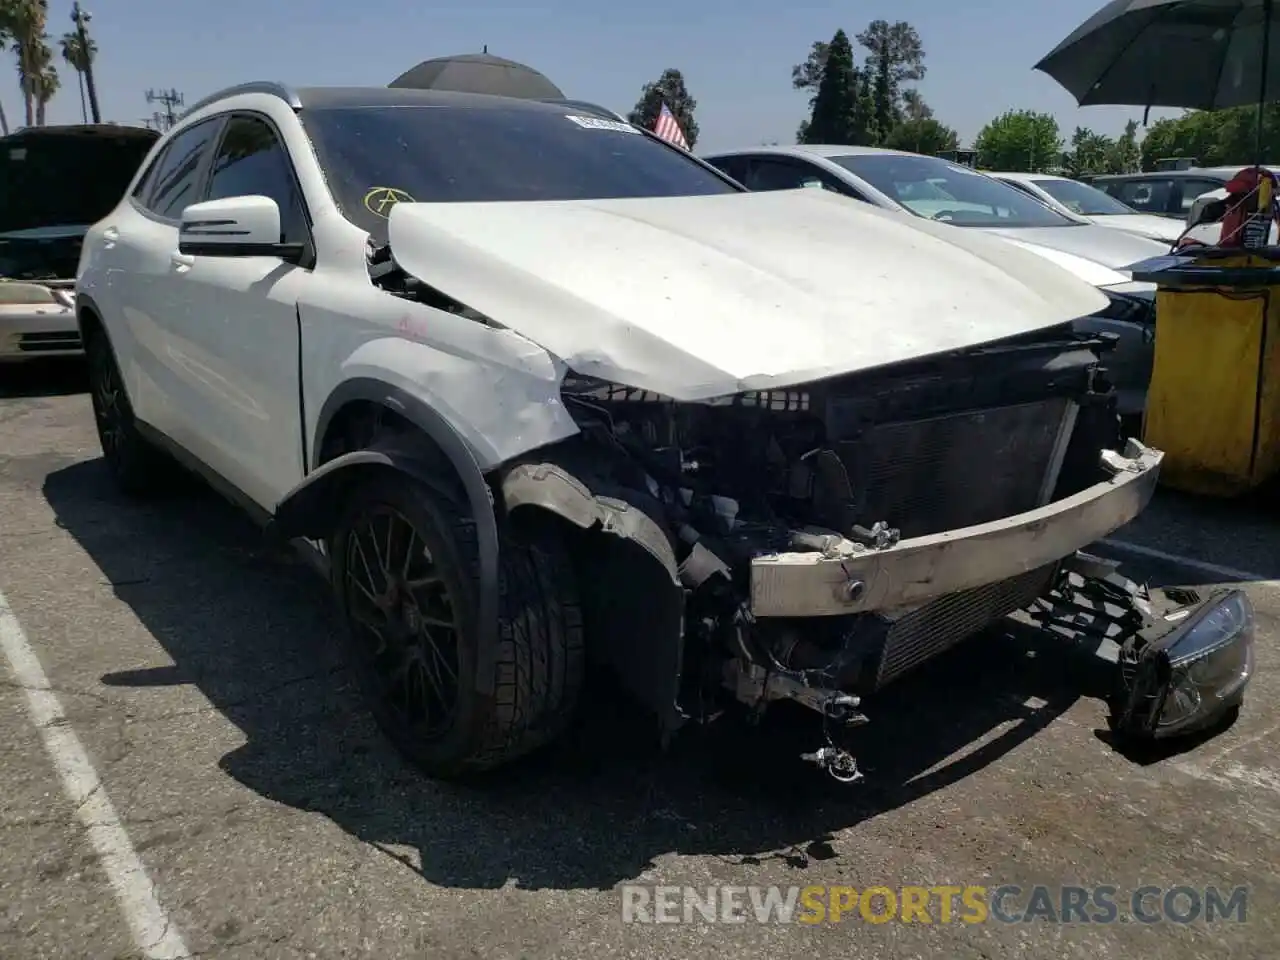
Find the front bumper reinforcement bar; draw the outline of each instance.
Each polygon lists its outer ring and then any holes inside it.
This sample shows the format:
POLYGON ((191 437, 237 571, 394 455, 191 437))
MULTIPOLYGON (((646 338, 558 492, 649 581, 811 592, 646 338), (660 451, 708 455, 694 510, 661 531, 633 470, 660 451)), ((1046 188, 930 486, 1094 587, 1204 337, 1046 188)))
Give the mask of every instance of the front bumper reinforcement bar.
POLYGON ((879 549, 832 534, 821 551, 776 553, 753 558, 751 566, 751 611, 757 617, 797 617, 836 616, 914 606, 942 596, 1010 578, 1067 557, 1129 522, 1146 507, 1156 488, 1163 453, 1130 438, 1122 453, 1104 449, 1099 458, 1109 478, 1063 499, 1026 512, 987 523, 904 540, 879 549))

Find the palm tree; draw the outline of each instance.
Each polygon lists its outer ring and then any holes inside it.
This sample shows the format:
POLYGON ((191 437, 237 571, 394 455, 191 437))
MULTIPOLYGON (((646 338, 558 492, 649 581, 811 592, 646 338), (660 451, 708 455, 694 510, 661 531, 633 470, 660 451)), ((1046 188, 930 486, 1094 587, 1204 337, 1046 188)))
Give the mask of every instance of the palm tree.
POLYGON ((0 0, 3 5, 1 15, 13 40, 13 46, 16 53, 20 89, 22 90, 27 127, 35 124, 36 107, 41 91, 46 89, 45 73, 53 59, 46 40, 48 5, 47 0, 0 0))
POLYGON ((35 100, 36 126, 46 125, 46 107, 59 88, 61 82, 53 61, 53 51, 48 44, 42 41, 36 49, 32 65, 37 69, 32 80, 33 96, 35 100))
POLYGON ((63 60, 76 71, 82 107, 82 119, 88 123, 88 113, 86 101, 85 75, 97 52, 96 44, 92 38, 87 38, 87 44, 82 44, 79 32, 73 31, 64 34, 60 40, 63 60))
MULTIPOLYGON (((0 52, 7 50, 13 39, 12 25, 15 8, 14 0, 0 0, 0 52)), ((6 115, 3 108, 3 102, 0 100, 0 135, 9 135, 9 129, 6 115)))

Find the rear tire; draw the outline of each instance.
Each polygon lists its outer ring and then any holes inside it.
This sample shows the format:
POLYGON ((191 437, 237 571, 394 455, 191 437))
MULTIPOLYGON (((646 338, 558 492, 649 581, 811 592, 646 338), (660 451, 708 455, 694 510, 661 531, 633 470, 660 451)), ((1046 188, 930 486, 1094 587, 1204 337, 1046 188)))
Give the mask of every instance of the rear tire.
POLYGON ((452 780, 500 766, 556 740, 570 722, 582 686, 585 650, 577 586, 563 544, 550 526, 526 532, 503 531, 500 544, 498 646, 492 697, 476 693, 479 562, 475 522, 448 496, 408 477, 388 472, 358 486, 348 498, 335 535, 330 541, 334 589, 347 626, 343 633, 357 682, 379 726, 398 749, 429 776, 452 780))
POLYGON ((85 331, 84 350, 90 375, 90 392, 98 434, 104 457, 119 488, 130 496, 152 496, 168 489, 172 486, 177 467, 173 460, 141 436, 113 350, 105 333, 97 328, 85 331))

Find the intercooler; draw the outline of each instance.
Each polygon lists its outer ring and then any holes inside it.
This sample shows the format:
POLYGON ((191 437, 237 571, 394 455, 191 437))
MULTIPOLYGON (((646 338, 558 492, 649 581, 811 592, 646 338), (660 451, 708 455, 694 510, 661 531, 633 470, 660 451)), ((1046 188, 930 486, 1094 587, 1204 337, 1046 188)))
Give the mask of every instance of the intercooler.
POLYGON ((940 598, 898 616, 883 617, 889 622, 876 669, 873 689, 880 689, 905 673, 1018 610, 1031 606, 1050 586, 1056 563, 1004 580, 940 598))
MULTIPOLYGON (((881 520, 900 530, 904 539, 989 522, 1033 509, 1050 500, 1075 421, 1076 404, 1065 398, 1049 399, 953 413, 923 419, 877 424, 867 427, 854 439, 837 444, 837 452, 849 475, 854 496, 854 512, 866 527, 881 520)), ((874 689, 879 689, 918 665, 1034 602, 1050 585, 1054 564, 1015 577, 937 599, 907 612, 885 616, 887 630, 874 672, 874 689)))
POLYGON ((924 419, 869 425, 854 439, 838 442, 835 449, 849 476, 853 494, 852 512, 866 527, 880 520, 901 531, 903 539, 988 522, 1032 509, 1048 500, 1068 442, 1076 408, 1069 399, 1053 399, 947 414, 924 419))

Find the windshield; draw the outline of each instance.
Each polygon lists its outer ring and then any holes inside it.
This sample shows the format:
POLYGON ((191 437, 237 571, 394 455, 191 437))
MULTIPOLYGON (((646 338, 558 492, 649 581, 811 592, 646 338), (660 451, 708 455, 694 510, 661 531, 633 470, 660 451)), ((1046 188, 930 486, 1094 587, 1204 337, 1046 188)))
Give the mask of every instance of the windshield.
POLYGON ((895 154, 838 155, 829 159, 853 173, 916 215, 962 226, 1033 227, 1079 225, 1040 202, 1012 187, 965 167, 938 158, 895 154))
POLYGON ((1102 191, 1089 185, 1068 179, 1050 178, 1033 178, 1031 183, 1043 190, 1060 203, 1075 213, 1085 216, 1131 215, 1138 212, 1102 191))
POLYGON ((508 201, 553 201, 639 197, 670 197, 742 192, 682 151, 646 136, 628 124, 581 115, 571 108, 416 106, 328 108, 304 112, 303 119, 338 205, 348 219, 378 237, 384 236, 390 206, 401 201, 440 203, 508 201))

